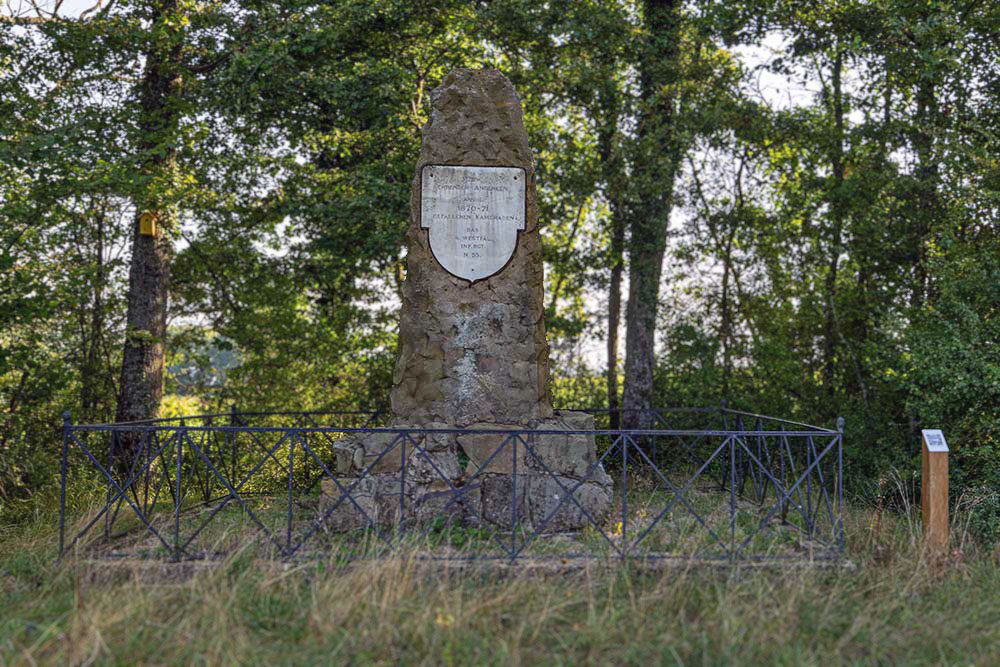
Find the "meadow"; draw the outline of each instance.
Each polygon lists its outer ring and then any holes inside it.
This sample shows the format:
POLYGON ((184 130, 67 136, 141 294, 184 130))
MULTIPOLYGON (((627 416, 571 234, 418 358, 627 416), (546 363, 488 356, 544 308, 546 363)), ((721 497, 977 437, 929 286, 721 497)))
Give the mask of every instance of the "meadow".
POLYGON ((436 568, 404 552, 390 559, 341 566, 321 559, 288 564, 254 558, 244 549, 217 566, 171 575, 170 565, 140 568, 117 566, 114 577, 99 576, 83 558, 56 562, 55 517, 40 509, 32 521, 5 530, 0 543, 0 664, 402 664, 451 665, 465 664, 862 665, 994 665, 1000 663, 1000 553, 969 538, 961 513, 952 524, 952 552, 936 556, 923 553, 917 518, 909 506, 893 512, 856 500, 848 505, 846 559, 840 567, 712 567, 694 563, 653 570, 612 562, 554 574, 436 568))

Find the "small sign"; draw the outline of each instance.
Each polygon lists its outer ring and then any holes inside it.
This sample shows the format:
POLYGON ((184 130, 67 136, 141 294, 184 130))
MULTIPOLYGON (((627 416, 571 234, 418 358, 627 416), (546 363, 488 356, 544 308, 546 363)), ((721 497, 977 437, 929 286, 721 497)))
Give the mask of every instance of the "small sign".
POLYGON ((460 278, 474 282, 494 275, 508 263, 516 249, 519 230, 524 230, 526 213, 526 173, 523 168, 426 165, 421 172, 421 227, 429 230, 429 243, 433 256, 446 271, 460 278))
POLYGON ((929 452, 948 452, 949 450, 942 431, 938 429, 926 429, 922 431, 923 439, 929 452))

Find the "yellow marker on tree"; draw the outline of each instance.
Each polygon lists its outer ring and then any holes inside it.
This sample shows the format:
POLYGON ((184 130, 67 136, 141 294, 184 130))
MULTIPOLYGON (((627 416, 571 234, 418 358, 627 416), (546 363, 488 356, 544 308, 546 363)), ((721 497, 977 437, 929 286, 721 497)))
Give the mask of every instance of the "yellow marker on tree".
POLYGON ((157 217, 155 213, 149 211, 145 211, 139 216, 140 234, 148 236, 156 237, 156 225, 157 217))

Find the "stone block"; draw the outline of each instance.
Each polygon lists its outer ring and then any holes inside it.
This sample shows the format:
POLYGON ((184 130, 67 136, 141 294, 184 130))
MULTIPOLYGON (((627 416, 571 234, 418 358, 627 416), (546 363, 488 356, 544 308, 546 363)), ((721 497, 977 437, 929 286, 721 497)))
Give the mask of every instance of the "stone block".
POLYGON ((592 482, 580 482, 572 478, 558 477, 559 483, 552 477, 538 475, 531 479, 528 495, 529 501, 529 515, 533 528, 539 528, 544 524, 543 532, 562 532, 578 530, 594 523, 599 527, 603 525, 611 505, 611 487, 592 482))
POLYGON ((600 525, 606 520, 611 504, 611 487, 591 481, 581 482, 575 479, 563 477, 554 478, 548 475, 531 474, 517 476, 515 492, 514 477, 510 475, 487 475, 482 481, 482 520, 504 529, 511 528, 512 502, 516 506, 517 522, 527 530, 534 530, 544 525, 543 532, 563 532, 577 530, 591 524, 591 520, 600 525))
MULTIPOLYGON (((351 499, 341 497, 343 492, 329 477, 321 482, 321 495, 318 507, 318 518, 331 511, 324 523, 326 529, 337 533, 366 527, 369 521, 384 526, 396 524, 399 520, 401 500, 407 521, 425 522, 443 517, 467 525, 479 525, 481 509, 481 491, 478 483, 463 487, 461 481, 450 483, 439 477, 428 482, 408 478, 402 487, 399 474, 391 475, 370 475, 359 477, 337 478, 341 486, 350 492, 351 499)), ((453 468, 458 469, 457 460, 453 468)))
POLYGON ((404 444, 408 461, 420 456, 417 446, 429 453, 447 451, 451 448, 454 437, 450 434, 410 434, 394 432, 378 432, 366 434, 354 433, 350 434, 335 444, 336 472, 341 475, 359 474, 365 470, 374 475, 397 473, 401 470, 404 444))
POLYGON ((516 507, 517 521, 522 521, 528 516, 527 507, 528 476, 518 475, 516 479, 517 483, 515 491, 514 476, 508 475, 485 474, 478 479, 481 485, 481 512, 483 521, 507 529, 511 528, 512 514, 512 504, 516 507))
POLYGON ((418 450, 408 446, 407 452, 406 475, 408 482, 426 486, 441 483, 447 485, 448 480, 453 483, 463 475, 455 450, 434 451, 418 450))
POLYGON ((362 467, 364 462, 364 453, 363 444, 356 442, 346 442, 340 441, 334 445, 335 457, 334 463, 335 467, 334 472, 340 475, 348 475, 362 467))
MULTIPOLYGON (((412 436, 422 448, 429 452, 442 451, 450 449, 454 450, 456 439, 455 433, 425 433, 423 434, 415 434, 412 436)), ((430 422, 413 428, 418 428, 432 430, 439 429, 444 430, 449 429, 453 429, 454 427, 442 422, 430 422)))
MULTIPOLYGON (((505 433, 485 433, 481 434, 462 434, 457 437, 458 444, 469 458, 465 474, 470 477, 478 471, 493 473, 510 474, 513 468, 515 448, 519 467, 526 471, 527 453, 520 440, 505 433)), ((518 430, 524 428, 518 425, 481 423, 471 425, 469 429, 482 430, 518 430)))
MULTIPOLYGON (((596 459, 596 446, 594 436, 588 433, 548 433, 528 436, 528 442, 530 447, 528 464, 540 472, 550 472, 554 474, 577 478, 582 478, 587 475, 588 469, 596 459)), ((593 417, 584 413, 574 412, 563 412, 554 418, 533 422, 534 429, 541 431, 582 430, 592 431, 594 427, 593 417)), ((593 474, 597 475, 597 481, 605 483, 601 477, 604 473, 603 468, 597 465, 593 474)))
POLYGON ((368 526, 369 520, 374 522, 378 520, 373 487, 370 479, 337 478, 343 488, 349 492, 350 498, 342 497, 343 491, 328 477, 321 482, 321 495, 318 507, 318 518, 326 517, 323 523, 325 529, 334 532, 345 532, 368 526))
POLYGON ((560 422, 568 430, 581 430, 592 431, 595 427, 595 419, 592 414, 576 411, 561 410, 555 415, 555 419, 560 422))
POLYGON ((431 521, 443 518, 467 526, 479 526, 481 510, 481 484, 476 480, 469 485, 451 487, 443 482, 419 487, 414 490, 411 515, 417 521, 431 521))

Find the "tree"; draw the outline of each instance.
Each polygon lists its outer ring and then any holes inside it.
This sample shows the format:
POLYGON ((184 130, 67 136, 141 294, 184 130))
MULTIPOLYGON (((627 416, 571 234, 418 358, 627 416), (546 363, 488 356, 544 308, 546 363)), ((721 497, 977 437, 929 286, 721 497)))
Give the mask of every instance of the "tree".
POLYGON ((652 419, 646 411, 653 406, 653 369, 655 361, 655 340, 660 282, 668 226, 673 205, 673 187, 686 148, 678 126, 681 40, 683 31, 682 3, 677 0, 647 0, 643 5, 643 23, 645 41, 639 66, 640 88, 640 107, 632 179, 634 192, 629 219, 629 297, 627 309, 626 359, 623 403, 625 425, 630 428, 649 428, 652 419))
POLYGON ((181 62, 186 14, 176 0, 157 0, 149 3, 146 17, 150 27, 142 57, 145 62, 138 93, 137 134, 134 140, 139 173, 132 198, 136 209, 132 224, 132 252, 130 265, 126 330, 116 411, 116 422, 137 421, 156 417, 162 395, 168 307, 170 261, 172 253, 172 231, 177 223, 176 205, 178 168, 177 157, 177 135, 183 111, 181 62), (141 233, 141 216, 152 216, 158 228, 152 235, 141 233))
MULTIPOLYGON (((55 452, 50 445, 61 411, 72 407, 75 418, 89 422, 112 421, 124 306, 123 302, 125 231, 120 221, 130 211, 120 194, 117 150, 124 138, 117 111, 121 85, 116 79, 123 39, 94 40, 91 24, 56 18, 41 11, 25 15, 6 15, 0 26, 0 179, 0 437, 0 501, 9 501, 48 483, 55 452)), ((107 16, 97 15, 88 20, 112 22, 107 16)), ((121 24, 112 30, 121 36, 121 24)))

